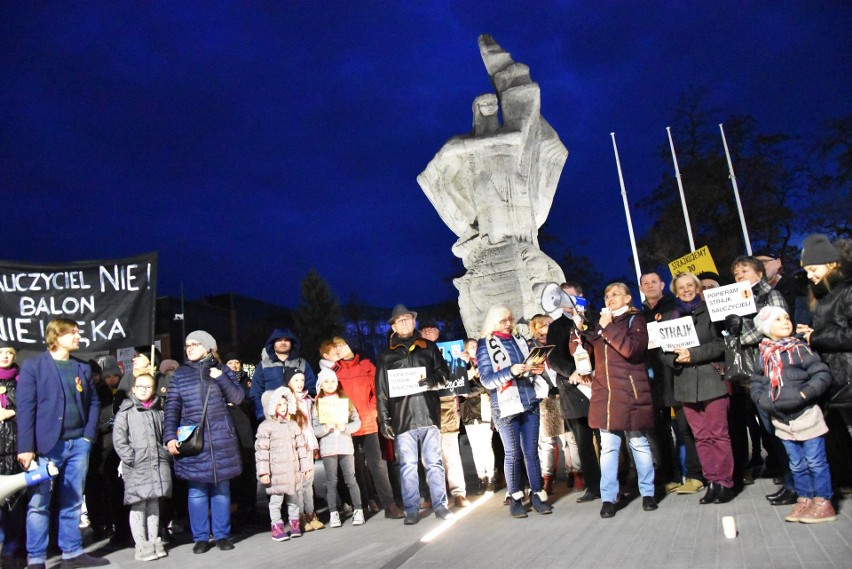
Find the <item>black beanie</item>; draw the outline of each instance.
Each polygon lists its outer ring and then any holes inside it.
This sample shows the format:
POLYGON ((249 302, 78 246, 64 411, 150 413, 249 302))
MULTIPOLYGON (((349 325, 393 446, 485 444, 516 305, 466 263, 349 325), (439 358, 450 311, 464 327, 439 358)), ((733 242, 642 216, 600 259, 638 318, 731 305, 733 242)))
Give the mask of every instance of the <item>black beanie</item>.
POLYGON ((801 266, 816 265, 822 265, 839 261, 841 257, 840 251, 832 244, 826 236, 819 234, 812 234, 805 239, 801 254, 801 266))

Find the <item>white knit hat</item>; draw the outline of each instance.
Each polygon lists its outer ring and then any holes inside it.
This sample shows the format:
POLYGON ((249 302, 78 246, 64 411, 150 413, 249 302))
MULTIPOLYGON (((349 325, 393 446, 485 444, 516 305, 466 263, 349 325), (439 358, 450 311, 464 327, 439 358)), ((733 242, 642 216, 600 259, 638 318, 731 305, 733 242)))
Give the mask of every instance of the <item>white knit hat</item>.
POLYGON ((786 314, 786 311, 782 308, 775 306, 764 306, 754 318, 754 323, 757 330, 767 337, 771 336, 770 331, 771 325, 780 314, 786 314))

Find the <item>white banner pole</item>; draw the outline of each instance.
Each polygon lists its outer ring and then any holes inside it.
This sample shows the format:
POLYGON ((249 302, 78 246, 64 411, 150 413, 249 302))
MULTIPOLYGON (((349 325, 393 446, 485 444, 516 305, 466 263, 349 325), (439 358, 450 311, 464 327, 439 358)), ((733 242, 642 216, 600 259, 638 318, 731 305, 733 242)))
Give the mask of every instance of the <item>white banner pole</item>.
MULTIPOLYGON (((627 197, 626 189, 624 181, 614 132, 611 132, 612 140, 617 167, 621 191, 628 229, 632 250, 637 281, 638 284, 641 278, 641 271, 638 254, 627 197)), ((644 295, 641 291, 640 286, 640 295, 644 302, 644 295)))
POLYGON ((670 144, 676 177, 679 190, 683 213, 688 237, 691 253, 696 250, 692 233, 691 226, 686 203, 683 185, 671 134, 670 127, 666 127, 670 144))
POLYGON ((719 126, 726 155, 729 172, 729 177, 732 183, 736 203, 741 224, 747 255, 752 256, 752 250, 743 210, 741 202, 736 179, 722 123, 720 123, 719 126))

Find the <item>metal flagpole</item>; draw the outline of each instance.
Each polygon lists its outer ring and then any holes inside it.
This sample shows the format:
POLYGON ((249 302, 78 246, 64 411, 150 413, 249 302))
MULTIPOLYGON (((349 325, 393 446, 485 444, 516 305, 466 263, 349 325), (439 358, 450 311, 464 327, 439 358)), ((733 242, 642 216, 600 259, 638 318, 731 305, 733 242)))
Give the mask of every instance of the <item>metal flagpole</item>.
MULTIPOLYGON (((641 279, 641 272, 638 254, 627 197, 626 189, 624 181, 614 132, 611 132, 612 141, 615 155, 621 191, 628 229, 632 250, 637 281, 639 284, 641 279)), ((641 292, 641 285, 640 287, 640 294, 644 300, 644 296, 641 292)))
POLYGON ((671 134, 670 127, 666 127, 670 144, 674 167, 680 195, 683 213, 688 237, 690 249, 693 253, 696 250, 692 233, 690 220, 689 218, 682 181, 671 134))
POLYGON ((719 126, 726 155, 729 172, 729 177, 732 183, 735 199, 742 228, 744 240, 746 247, 747 255, 752 256, 752 250, 743 210, 741 202, 736 179, 722 123, 720 123, 719 126))

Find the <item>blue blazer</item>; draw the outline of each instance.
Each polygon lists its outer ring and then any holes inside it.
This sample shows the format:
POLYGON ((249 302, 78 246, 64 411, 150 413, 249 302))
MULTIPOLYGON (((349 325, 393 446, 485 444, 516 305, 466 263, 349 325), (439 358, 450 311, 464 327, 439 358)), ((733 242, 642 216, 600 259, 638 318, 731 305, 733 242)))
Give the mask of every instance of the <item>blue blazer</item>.
MULTIPOLYGON (((60 375, 55 363, 49 352, 44 352, 24 362, 22 366, 17 387, 18 453, 35 452, 39 454, 46 454, 54 448, 61 436, 65 406, 65 394, 62 388, 60 375)), ((100 406, 91 377, 91 369, 88 363, 72 357, 72 367, 75 377, 80 378, 82 391, 75 391, 77 405, 85 423, 83 436, 91 441, 96 440, 100 406)))

